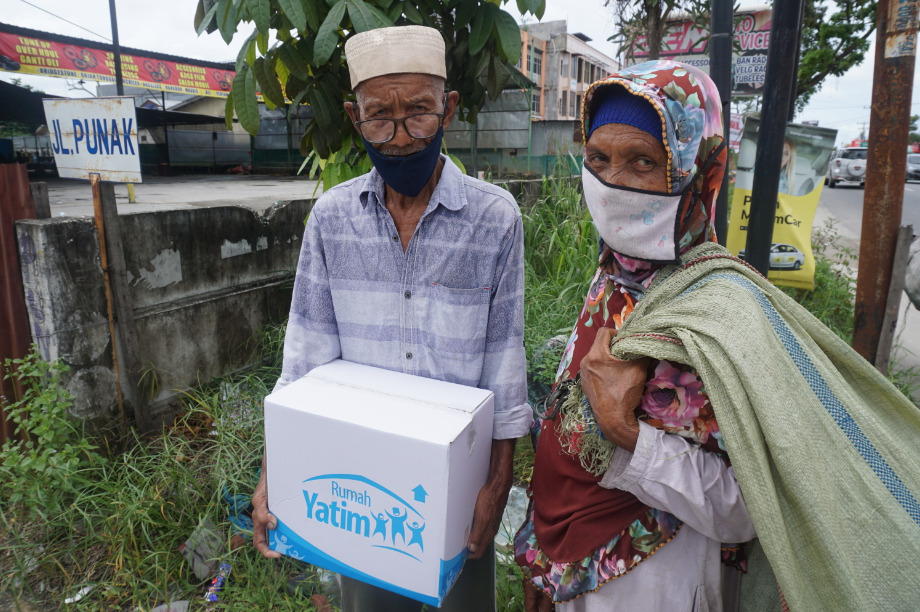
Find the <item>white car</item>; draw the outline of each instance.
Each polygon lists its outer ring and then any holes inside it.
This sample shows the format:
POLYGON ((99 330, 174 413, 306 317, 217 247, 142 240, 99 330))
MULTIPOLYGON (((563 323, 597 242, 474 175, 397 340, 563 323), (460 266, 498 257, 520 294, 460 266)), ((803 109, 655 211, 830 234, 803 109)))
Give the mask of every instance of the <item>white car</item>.
MULTIPOLYGON (((799 270, 804 263, 804 254, 794 245, 778 243, 771 244, 769 269, 784 269, 799 270)), ((746 249, 741 249, 738 255, 739 258, 746 260, 746 249)))
POLYGON ((860 187, 864 187, 867 161, 867 148, 846 147, 836 150, 829 163, 825 181, 830 188, 834 188, 841 181, 855 182, 859 183, 860 187))

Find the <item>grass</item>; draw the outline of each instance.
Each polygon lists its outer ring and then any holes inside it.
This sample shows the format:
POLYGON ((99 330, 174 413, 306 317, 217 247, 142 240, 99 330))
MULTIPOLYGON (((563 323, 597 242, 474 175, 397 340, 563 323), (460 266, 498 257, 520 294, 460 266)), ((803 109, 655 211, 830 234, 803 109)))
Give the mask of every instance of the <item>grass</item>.
MULTIPOLYGON (((70 400, 58 381, 58 369, 34 359, 7 368, 7 374, 21 377, 27 390, 11 411, 32 438, 31 447, 6 446, 0 452, 0 609, 12 601, 26 601, 40 610, 147 610, 170 600, 192 600, 191 610, 311 610, 309 594, 322 588, 318 571, 290 558, 266 561, 248 544, 230 551, 233 533, 227 496, 250 494, 256 481, 263 447, 262 402, 280 372, 284 326, 273 326, 263 332, 260 366, 245 374, 213 382, 184 396, 184 412, 162 434, 146 439, 128 439, 123 452, 89 439, 65 414, 70 400), (222 558, 233 566, 230 579, 217 604, 206 605, 202 598, 205 590, 178 549, 203 518, 217 526, 228 550, 222 558), (302 595, 288 593, 285 587, 294 576, 301 576, 302 595), (86 587, 92 589, 74 604, 62 603, 86 587)), ((545 347, 549 338, 570 332, 596 264, 597 235, 582 201, 578 179, 562 171, 543 180, 541 196, 524 210, 526 295, 525 332, 532 390, 537 394, 552 382, 561 349, 545 347)), ((846 265, 854 254, 840 247, 832 226, 815 232, 817 267, 815 291, 791 293, 846 340, 852 327, 853 277, 846 265)), ((498 568, 498 610, 523 611, 520 571, 510 559, 502 558, 498 568)), ((518 441, 514 467, 517 484, 528 483, 534 452, 527 436, 518 441)), ((894 379, 904 391, 916 389, 909 372, 894 379)), ((155 370, 149 369, 148 389, 156 389, 155 370)))

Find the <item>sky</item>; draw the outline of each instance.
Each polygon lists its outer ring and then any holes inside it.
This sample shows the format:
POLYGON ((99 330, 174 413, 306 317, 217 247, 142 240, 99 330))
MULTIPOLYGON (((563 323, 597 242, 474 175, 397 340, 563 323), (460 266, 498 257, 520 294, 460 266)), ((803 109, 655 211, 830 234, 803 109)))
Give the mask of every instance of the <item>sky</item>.
MULTIPOLYGON (((121 46, 211 61, 234 61, 243 37, 238 34, 228 47, 217 32, 198 37, 192 27, 197 0, 158 0, 151 2, 116 0, 121 46)), ((111 31, 108 0, 0 0, 0 21, 12 25, 99 41, 111 39, 111 31)), ((869 121, 874 53, 874 45, 863 63, 842 77, 830 77, 804 110, 796 116, 795 121, 818 120, 820 125, 838 130, 837 143, 842 144, 856 138, 869 121)), ((614 56, 617 48, 606 40, 616 31, 612 8, 604 6, 604 0, 548 0, 543 21, 562 19, 568 21, 568 32, 582 32, 592 39, 591 45, 607 55, 614 56)), ((20 75, 24 82, 51 94, 85 98, 89 94, 69 88, 65 79, 20 75)), ((915 73, 912 113, 920 114, 920 61, 915 73)), ((503 7, 521 22, 515 1, 511 0, 503 7)), ((8 82, 17 77, 16 73, 0 72, 0 79, 8 82)), ((534 23, 536 18, 529 15, 525 20, 534 23)), ((95 92, 93 82, 85 86, 95 92)))

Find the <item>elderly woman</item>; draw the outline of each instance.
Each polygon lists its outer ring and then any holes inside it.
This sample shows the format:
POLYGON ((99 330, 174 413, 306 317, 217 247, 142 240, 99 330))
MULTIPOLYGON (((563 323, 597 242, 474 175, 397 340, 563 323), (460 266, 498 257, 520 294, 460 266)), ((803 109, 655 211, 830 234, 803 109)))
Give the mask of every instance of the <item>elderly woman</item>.
POLYGON ((534 429, 536 450, 528 517, 515 538, 516 558, 526 575, 528 611, 574 611, 734 609, 742 596, 761 609, 777 609, 784 596, 791 609, 866 608, 885 600, 893 610, 917 595, 915 573, 920 555, 920 462, 880 448, 896 442, 908 456, 912 436, 920 432, 920 413, 836 336, 745 264, 714 243, 713 212, 726 164, 719 95, 709 77, 691 66, 663 61, 640 64, 594 84, 586 92, 583 115, 586 138, 583 174, 584 197, 602 241, 598 270, 559 364, 554 391, 534 429), (884 545, 864 536, 880 524, 877 512, 885 513, 884 545), (892 570, 887 554, 912 568, 892 570), (866 413, 882 402, 884 415, 866 413), (854 524, 867 532, 854 537, 854 524), (753 571, 741 581, 749 562, 753 571))

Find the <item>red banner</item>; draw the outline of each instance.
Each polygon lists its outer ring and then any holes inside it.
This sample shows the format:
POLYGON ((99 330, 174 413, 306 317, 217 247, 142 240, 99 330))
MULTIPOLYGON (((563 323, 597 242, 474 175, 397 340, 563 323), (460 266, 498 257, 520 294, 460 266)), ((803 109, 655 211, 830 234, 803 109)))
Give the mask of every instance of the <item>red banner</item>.
MULTIPOLYGON (((115 82, 115 67, 113 53, 87 46, 67 44, 39 38, 0 32, 0 70, 30 74, 111 82, 115 82)), ((192 64, 135 55, 121 54, 122 75, 124 84, 157 90, 213 97, 227 97, 235 72, 192 64)))

